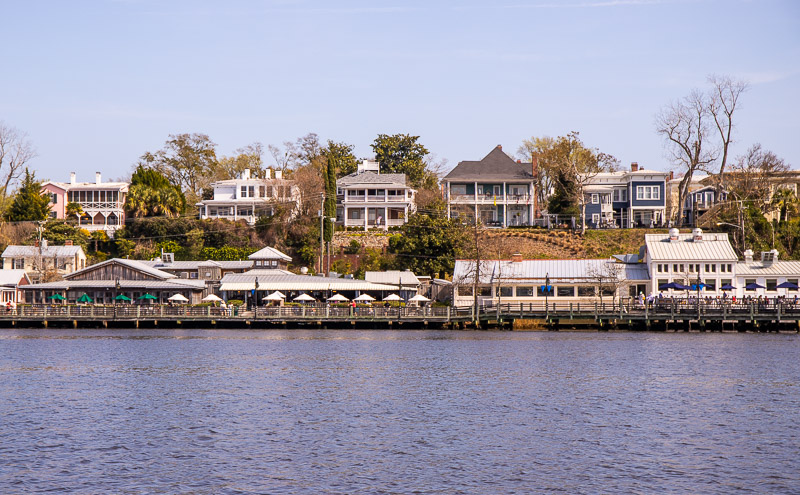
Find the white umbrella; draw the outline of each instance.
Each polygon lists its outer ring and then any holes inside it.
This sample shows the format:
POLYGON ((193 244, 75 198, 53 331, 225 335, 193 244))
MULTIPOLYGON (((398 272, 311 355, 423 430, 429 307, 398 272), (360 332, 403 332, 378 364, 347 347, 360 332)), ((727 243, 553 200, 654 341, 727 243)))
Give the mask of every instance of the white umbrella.
POLYGON ((362 294, 352 300, 357 301, 361 301, 370 302, 375 301, 375 298, 367 294, 362 294))
POLYGON ((172 296, 168 298, 169 301, 178 302, 187 302, 190 300, 178 292, 172 296))
POLYGON ((402 298, 399 296, 395 294, 390 294, 390 295, 384 298, 383 301, 402 301, 402 298))
POLYGON ((278 291, 276 291, 266 296, 261 300, 274 301, 280 301, 285 299, 285 296, 281 293, 278 291))
POLYGON ((410 302, 428 302, 431 300, 430 299, 420 294, 418 294, 409 299, 410 302))
POLYGON ((327 299, 327 301, 332 302, 346 302, 350 300, 344 296, 340 294, 337 294, 327 299))
POLYGON ((313 297, 307 294, 302 294, 293 299, 293 301, 298 302, 313 302, 317 300, 313 298, 313 297))
POLYGON ((203 298, 202 301, 205 302, 216 302, 221 301, 223 300, 219 297, 213 294, 209 294, 209 295, 203 298))

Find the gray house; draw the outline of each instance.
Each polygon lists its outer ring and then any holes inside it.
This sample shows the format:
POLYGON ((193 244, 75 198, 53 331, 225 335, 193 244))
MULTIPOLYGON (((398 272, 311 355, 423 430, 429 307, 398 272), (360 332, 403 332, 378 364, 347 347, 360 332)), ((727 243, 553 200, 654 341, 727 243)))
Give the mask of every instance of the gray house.
POLYGON ((498 145, 480 161, 461 161, 442 181, 443 193, 448 206, 448 215, 452 218, 480 219, 485 226, 500 227, 531 225, 536 211, 534 184, 534 165, 514 160, 502 151, 502 147, 498 145))

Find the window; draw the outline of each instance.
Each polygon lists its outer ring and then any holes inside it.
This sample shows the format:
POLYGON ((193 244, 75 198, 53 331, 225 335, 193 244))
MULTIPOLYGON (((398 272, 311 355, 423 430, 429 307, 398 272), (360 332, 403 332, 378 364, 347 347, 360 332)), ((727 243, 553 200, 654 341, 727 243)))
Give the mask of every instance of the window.
POLYGON ((487 286, 483 287, 478 287, 478 296, 485 297, 491 297, 491 287, 487 286))
POLYGON ((12 263, 14 269, 24 269, 24 258, 14 258, 12 263))
POLYGON ((604 286, 600 286, 600 291, 603 296, 607 296, 612 297, 615 295, 615 291, 614 287, 604 286))
POLYGON ((637 186, 637 200, 660 200, 660 186, 637 186))
MULTIPOLYGON (((797 285, 798 285, 798 279, 787 279, 787 282, 797 285)), ((797 289, 787 289, 790 291, 797 291, 797 289)))
POLYGON ((732 280, 730 279, 721 279, 720 282, 720 288, 727 285, 730 286, 732 286, 732 280))
POLYGON ((470 286, 459 286, 458 289, 458 295, 461 296, 472 296, 473 294, 472 287, 470 286))
POLYGON ((513 287, 509 286, 503 286, 499 287, 499 296, 502 297, 512 297, 513 295, 513 287))
POLYGON ((494 196, 502 196, 502 189, 500 185, 495 185, 494 188, 494 196))
POLYGON ((354 220, 358 220, 363 219, 363 213, 364 213, 362 209, 348 209, 347 211, 348 215, 348 219, 354 220))
POLYGON ((594 193, 592 194, 591 195, 591 203, 594 204, 599 204, 599 194, 595 193, 594 193))
POLYGON ((626 202, 627 200, 627 190, 625 189, 615 189, 613 193, 613 201, 616 202, 626 202))
POLYGON ((519 286, 517 287, 516 288, 516 296, 519 297, 533 297, 533 287, 529 286, 519 286))
POLYGON ((579 286, 578 289, 578 296, 581 297, 591 297, 595 296, 595 287, 591 286, 579 286))
POLYGON ((271 266, 273 267, 277 267, 278 263, 277 260, 272 260, 271 262, 271 266))
POLYGON ((466 195, 467 193, 465 184, 451 184, 450 187, 450 191, 452 195, 466 195))
MULTIPOLYGON (((191 272, 190 274, 190 278, 193 279, 197 279, 198 277, 198 273, 196 272, 191 272)), ((210 277, 210 272, 206 272, 206 276, 207 278, 210 277)))
POLYGON ((748 291, 753 291, 756 289, 747 289, 746 286, 757 283, 756 282, 756 279, 745 279, 745 290, 748 291))
POLYGON ((717 289, 717 281, 714 279, 708 279, 704 281, 705 286, 705 290, 710 291, 716 291, 717 289))
POLYGON ((53 204, 57 204, 58 202, 58 195, 55 193, 50 193, 50 202, 53 204))
POLYGON ((596 225, 595 226, 599 225, 600 221, 600 214, 592 214, 592 224, 596 225))
POLYGON ((677 273, 681 273, 684 272, 684 265, 682 264, 673 264, 673 272, 677 273))
POLYGON ((537 296, 542 297, 549 296, 553 296, 553 285, 549 286, 549 290, 543 290, 544 284, 536 287, 537 291, 537 296))
POLYGON ((777 289, 777 279, 767 279, 766 282, 766 290, 769 291, 776 291, 777 289))
POLYGON ((570 286, 566 287, 559 286, 558 288, 557 286, 557 296, 560 297, 574 297, 575 293, 575 287, 570 286))
POLYGON ((716 264, 705 264, 705 269, 706 273, 715 273, 716 271, 716 264))
POLYGON ((658 288, 668 283, 669 281, 666 279, 658 279, 657 281, 656 290, 662 290, 658 288))

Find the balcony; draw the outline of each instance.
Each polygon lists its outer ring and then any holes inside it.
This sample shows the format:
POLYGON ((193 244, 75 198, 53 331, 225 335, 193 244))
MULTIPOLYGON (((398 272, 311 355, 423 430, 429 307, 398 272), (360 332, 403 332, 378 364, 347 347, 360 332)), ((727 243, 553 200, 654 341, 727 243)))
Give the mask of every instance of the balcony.
POLYGON ((360 203, 362 204, 367 203, 407 203, 410 201, 404 196, 400 195, 396 196, 388 195, 369 195, 367 196, 361 195, 355 196, 346 196, 342 202, 347 204, 360 203))
POLYGON ((467 195, 450 195, 450 202, 453 203, 486 204, 494 204, 495 202, 498 204, 527 204, 531 199, 531 195, 527 194, 521 195, 506 195, 505 200, 502 194, 496 197, 493 195, 478 195, 476 200, 476 195, 465 194, 467 195))

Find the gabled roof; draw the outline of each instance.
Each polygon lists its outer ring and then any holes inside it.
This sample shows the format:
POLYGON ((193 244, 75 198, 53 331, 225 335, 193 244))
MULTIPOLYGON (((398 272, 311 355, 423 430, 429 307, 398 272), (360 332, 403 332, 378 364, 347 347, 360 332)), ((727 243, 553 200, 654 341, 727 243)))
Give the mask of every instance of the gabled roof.
POLYGON ((645 245, 652 261, 737 261, 738 257, 730 243, 726 233, 703 233, 701 242, 692 240, 692 234, 679 234, 677 240, 669 241, 669 234, 645 234, 645 245))
POLYGON ((281 260, 291 262, 292 258, 280 251, 274 248, 270 247, 265 247, 260 250, 248 256, 249 260, 281 260))
POLYGON ((139 261, 139 262, 156 269, 165 270, 195 270, 200 267, 209 266, 214 266, 229 270, 238 269, 246 269, 252 267, 252 262, 248 260, 228 261, 201 260, 193 261, 174 261, 170 263, 165 262, 159 259, 147 261, 139 261))
POLYGON ((175 275, 159 270, 139 261, 119 258, 114 258, 87 267, 63 276, 64 280, 79 280, 81 276, 89 272, 103 267, 107 265, 116 264, 124 266, 143 273, 160 280, 165 280, 178 278, 175 275))
POLYGON ((375 283, 395 285, 402 285, 406 287, 413 286, 415 287, 420 285, 420 281, 414 273, 410 271, 392 270, 387 271, 365 271, 365 280, 369 282, 375 283))
MULTIPOLYGON (((74 245, 72 246, 55 246, 50 245, 41 247, 41 253, 44 258, 59 257, 71 257, 79 254, 83 255, 83 250, 81 246, 74 245)), ((40 248, 35 246, 11 245, 6 248, 2 254, 2 258, 13 258, 38 256, 40 252, 40 248)))
POLYGON ((447 181, 470 180, 506 180, 510 181, 517 180, 529 181, 533 179, 531 163, 518 163, 502 151, 500 146, 496 147, 480 161, 461 161, 443 180, 447 181))
POLYGON ((359 184, 382 184, 406 187, 406 178, 405 174, 399 173, 395 173, 381 174, 370 171, 350 174, 337 180, 337 186, 342 187, 359 184))
POLYGON ((31 282, 26 273, 24 269, 0 269, 0 286, 9 287, 16 287, 21 280, 25 279, 29 283, 31 282))

